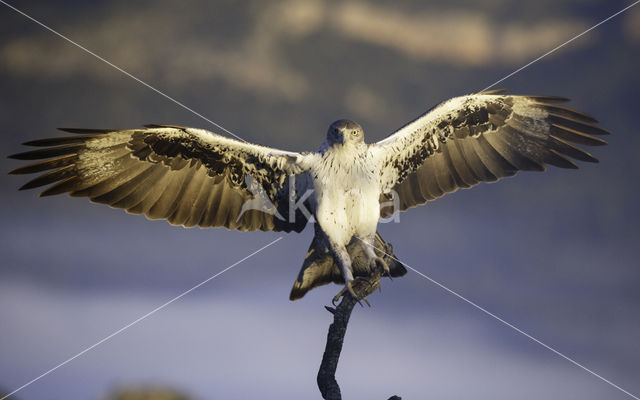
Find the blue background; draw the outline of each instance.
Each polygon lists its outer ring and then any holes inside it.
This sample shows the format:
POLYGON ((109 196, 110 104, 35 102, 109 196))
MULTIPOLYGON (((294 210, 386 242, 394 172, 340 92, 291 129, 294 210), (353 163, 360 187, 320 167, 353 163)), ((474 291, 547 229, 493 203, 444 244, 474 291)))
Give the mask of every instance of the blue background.
MULTIPOLYGON (((249 141, 294 151, 319 148, 329 124, 340 117, 356 120, 364 127, 367 141, 377 141, 443 99, 480 90, 631 3, 615 1, 576 0, 523 2, 511 0, 428 2, 410 1, 342 2, 193 2, 147 2, 13 1, 18 8, 249 141)), ((601 162, 576 171, 551 169, 457 192, 401 215, 399 224, 381 224, 380 231, 403 261, 631 392, 640 395, 640 345, 639 180, 640 4, 498 85, 517 93, 553 94, 573 98, 572 106, 595 116, 610 131, 609 146, 592 149, 601 162)), ((0 174, 0 384, 7 393, 280 236, 272 233, 244 233, 221 230, 185 229, 66 196, 38 199, 35 192, 17 192, 25 178, 0 174)), ((331 317, 323 308, 339 288, 328 285, 293 303, 287 297, 314 231, 308 228, 301 234, 284 234, 284 239, 176 302, 19 392, 16 399, 101 399, 118 387, 167 384, 201 399, 319 398, 315 378, 331 317)), ((624 399, 629 397, 412 272, 383 286, 370 300, 374 307, 354 310, 337 374, 345 398, 386 398, 396 393, 407 399, 538 399, 543 398, 624 399)), ((23 150, 20 142, 57 135, 54 127, 132 128, 147 123, 168 123, 220 130, 0 4, 0 171, 8 171, 21 164, 4 156, 23 150)))

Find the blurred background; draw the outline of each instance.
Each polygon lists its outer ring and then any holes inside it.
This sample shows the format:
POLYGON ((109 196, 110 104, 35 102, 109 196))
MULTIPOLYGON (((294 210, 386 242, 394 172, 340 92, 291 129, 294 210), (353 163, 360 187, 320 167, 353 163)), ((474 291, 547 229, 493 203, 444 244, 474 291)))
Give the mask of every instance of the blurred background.
MULTIPOLYGON (((415 1, 93 1, 12 1, 15 6, 249 141, 291 150, 317 149, 331 121, 352 118, 363 126, 369 141, 378 140, 442 100, 479 90, 619 10, 632 1, 563 0, 415 1)), ((515 93, 553 94, 573 98, 572 106, 593 115, 612 133, 607 147, 592 149, 601 162, 575 171, 551 169, 461 191, 400 215, 400 224, 384 224, 379 229, 403 261, 631 392, 640 395, 640 267, 637 254, 640 237, 639 184, 640 4, 500 84, 515 93)), ((35 192, 17 192, 25 178, 1 173, 0 198, 0 387, 7 393, 275 239, 278 234, 185 229, 66 196, 38 199, 35 192)), ((320 398, 315 379, 332 316, 322 308, 340 288, 334 285, 316 289, 299 302, 287 298, 313 234, 309 226, 302 234, 287 234, 280 242, 16 394, 17 399, 103 399, 129 387, 169 387, 179 398, 274 399, 320 398)), ((382 291, 371 296, 372 307, 354 310, 337 375, 345 399, 384 399, 396 393, 407 399, 603 399, 624 399, 628 396, 475 309, 411 271, 404 278, 383 282, 382 291)), ((133 128, 146 123, 168 123, 220 130, 0 4, 0 170, 6 172, 21 164, 5 156, 22 150, 21 142, 56 135, 55 127, 133 128)))

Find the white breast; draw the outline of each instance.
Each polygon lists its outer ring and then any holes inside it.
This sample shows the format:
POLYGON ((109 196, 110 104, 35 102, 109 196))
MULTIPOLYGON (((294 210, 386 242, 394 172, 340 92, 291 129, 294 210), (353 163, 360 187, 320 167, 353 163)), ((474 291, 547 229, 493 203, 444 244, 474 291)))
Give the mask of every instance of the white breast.
POLYGON ((380 194, 379 173, 366 152, 356 153, 344 151, 333 151, 323 154, 323 160, 313 172, 316 204, 316 220, 331 239, 343 244, 348 243, 353 235, 360 237, 369 236, 375 232, 379 216, 379 198, 380 194))

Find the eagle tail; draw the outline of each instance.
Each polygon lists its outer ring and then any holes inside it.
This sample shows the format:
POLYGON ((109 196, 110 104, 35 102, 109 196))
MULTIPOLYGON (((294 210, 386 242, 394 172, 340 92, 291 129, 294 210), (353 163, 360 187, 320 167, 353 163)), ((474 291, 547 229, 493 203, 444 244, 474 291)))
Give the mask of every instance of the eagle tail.
MULTIPOLYGON (((305 258, 303 265, 290 293, 290 300, 296 300, 301 298, 311 289, 333 282, 337 284, 344 284, 344 279, 334 259, 323 238, 321 233, 316 232, 305 258)), ((375 253, 386 261, 390 268, 391 276, 396 277, 405 275, 407 271, 403 264, 397 260, 393 252, 392 245, 384 241, 380 234, 376 232, 375 243, 375 253)), ((355 238, 347 246, 347 250, 352 261, 352 268, 355 277, 362 276, 366 277, 369 273, 368 261, 363 246, 367 245, 355 238)))

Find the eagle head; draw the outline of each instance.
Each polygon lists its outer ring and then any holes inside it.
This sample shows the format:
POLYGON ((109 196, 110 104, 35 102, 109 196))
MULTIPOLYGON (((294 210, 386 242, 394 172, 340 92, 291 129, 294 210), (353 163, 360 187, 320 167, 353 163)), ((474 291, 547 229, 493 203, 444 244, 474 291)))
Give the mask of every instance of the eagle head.
POLYGON ((348 144, 360 144, 364 143, 364 133, 362 127, 355 122, 346 119, 342 119, 332 123, 329 127, 327 133, 327 141, 331 146, 339 144, 345 145, 348 144))

